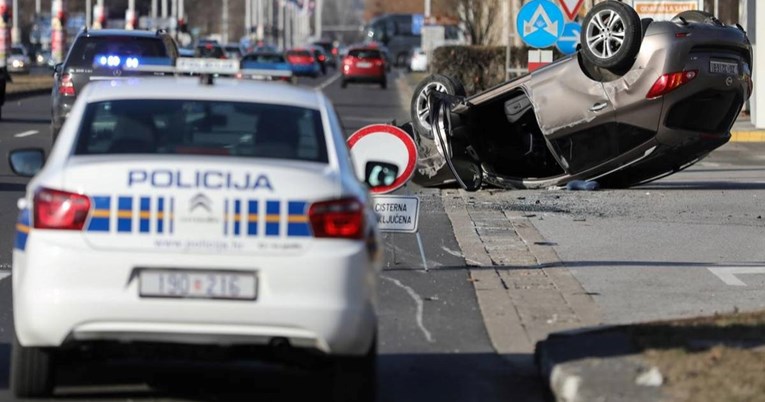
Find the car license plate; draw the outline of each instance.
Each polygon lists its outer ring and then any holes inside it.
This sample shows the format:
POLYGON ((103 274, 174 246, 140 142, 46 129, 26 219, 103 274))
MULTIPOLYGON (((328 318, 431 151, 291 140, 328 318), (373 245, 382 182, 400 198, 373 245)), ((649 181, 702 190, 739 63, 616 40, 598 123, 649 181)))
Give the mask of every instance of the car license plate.
POLYGON ((255 272, 239 271, 207 271, 168 269, 142 269, 139 275, 139 293, 141 297, 195 298, 206 299, 232 299, 255 300, 257 293, 257 278, 255 272))
POLYGON ((358 64, 357 62, 357 67, 362 68, 368 68, 372 67, 372 63, 366 62, 359 62, 358 64))
POLYGON ((725 74, 732 75, 738 75, 738 64, 733 62, 716 61, 712 60, 710 63, 710 72, 715 73, 725 74))

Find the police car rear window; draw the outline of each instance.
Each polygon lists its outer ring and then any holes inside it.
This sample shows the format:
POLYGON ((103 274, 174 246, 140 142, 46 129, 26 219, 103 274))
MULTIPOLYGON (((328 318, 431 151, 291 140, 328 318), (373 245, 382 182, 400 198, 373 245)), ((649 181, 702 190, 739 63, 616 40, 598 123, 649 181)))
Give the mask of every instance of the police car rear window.
POLYGON ((292 106, 238 102, 185 100, 116 100, 88 104, 83 118, 75 149, 75 155, 144 154, 179 154, 271 158, 328 163, 328 158, 320 111, 292 106))

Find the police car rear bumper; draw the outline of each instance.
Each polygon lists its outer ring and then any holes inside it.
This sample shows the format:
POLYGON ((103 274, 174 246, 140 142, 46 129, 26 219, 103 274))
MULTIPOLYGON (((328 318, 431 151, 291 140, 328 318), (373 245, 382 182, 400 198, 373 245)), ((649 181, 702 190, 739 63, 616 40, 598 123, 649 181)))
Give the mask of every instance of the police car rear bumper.
POLYGON ((314 247, 314 251, 303 256, 275 257, 196 255, 181 258, 176 254, 93 251, 85 244, 57 243, 55 237, 38 231, 28 238, 26 252, 14 249, 14 317, 16 333, 23 346, 58 347, 70 342, 100 340, 192 343, 216 345, 251 344, 267 344, 275 338, 287 338, 293 346, 319 350, 326 353, 358 355, 367 352, 376 331, 375 288, 377 272, 362 241, 314 247), (181 267, 191 269, 217 269, 256 270, 259 282, 257 301, 140 298, 134 267, 181 267))

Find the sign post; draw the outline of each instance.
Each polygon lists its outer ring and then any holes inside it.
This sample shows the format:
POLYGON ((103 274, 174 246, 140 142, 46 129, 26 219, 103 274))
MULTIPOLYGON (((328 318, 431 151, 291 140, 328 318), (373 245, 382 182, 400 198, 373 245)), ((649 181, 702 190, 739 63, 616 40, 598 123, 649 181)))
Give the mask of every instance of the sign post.
POLYGON ((66 42, 66 0, 52 0, 51 6, 52 10, 51 35, 51 56, 56 63, 62 63, 64 57, 66 42))
POLYGON ((370 189, 372 196, 373 208, 377 215, 378 228, 383 232, 415 233, 424 269, 428 271, 427 261, 418 228, 419 197, 411 195, 386 195, 404 186, 413 176, 417 160, 417 152, 414 140, 404 131, 392 125, 377 124, 364 127, 350 136, 347 141, 358 178, 363 181, 368 177, 378 177, 376 170, 387 170, 392 174, 385 175, 382 182, 370 189), (367 163, 374 160, 375 164, 367 163), (388 166, 384 169, 381 165, 388 166))

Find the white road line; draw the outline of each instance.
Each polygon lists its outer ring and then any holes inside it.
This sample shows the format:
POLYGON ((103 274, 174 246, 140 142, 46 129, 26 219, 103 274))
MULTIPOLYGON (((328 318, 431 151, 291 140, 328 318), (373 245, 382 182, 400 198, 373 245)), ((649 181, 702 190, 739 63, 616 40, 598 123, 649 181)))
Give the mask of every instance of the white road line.
POLYGON ((398 280, 390 277, 385 276, 381 276, 381 278, 392 282, 399 287, 405 290, 415 302, 416 306, 416 321, 418 326, 422 332, 424 336, 427 341, 432 343, 433 339, 430 332, 426 328, 423 323, 423 311, 424 309, 423 300, 412 288, 405 285, 398 280))
POLYGON ((321 84, 314 88, 322 90, 333 83, 335 81, 339 78, 340 78, 341 74, 337 73, 321 84))
POLYGON ((29 130, 31 131, 26 131, 21 133, 15 134, 14 137, 19 138, 25 137, 37 134, 40 132, 36 130, 29 130))
POLYGON ((445 246, 442 245, 441 248, 447 253, 453 256, 461 258, 464 258, 463 254, 461 252, 453 250, 450 249, 445 246))
POLYGON ((765 267, 717 267, 715 268, 708 268, 709 271, 723 281, 726 285, 733 286, 748 286, 742 281, 735 275, 750 274, 765 274, 765 267))

